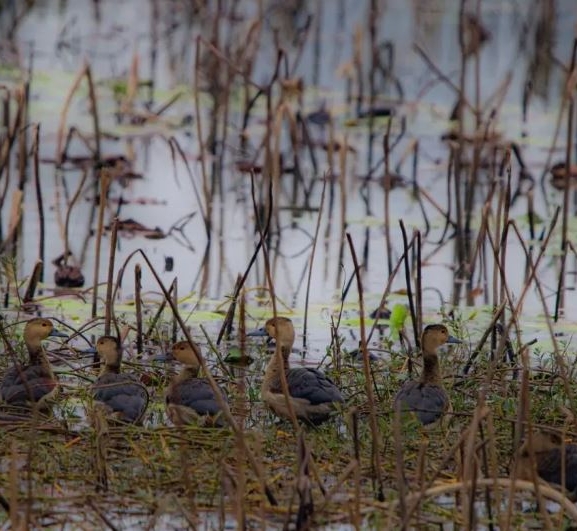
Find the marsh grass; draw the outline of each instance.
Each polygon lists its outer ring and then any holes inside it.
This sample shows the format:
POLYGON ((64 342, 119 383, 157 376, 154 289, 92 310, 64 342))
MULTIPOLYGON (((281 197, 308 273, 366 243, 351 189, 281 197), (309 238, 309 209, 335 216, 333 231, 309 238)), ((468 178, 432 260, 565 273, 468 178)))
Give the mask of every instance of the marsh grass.
MULTIPOLYGON (((257 361, 241 374, 248 390, 231 412, 243 426, 244 442, 262 466, 278 505, 270 505, 244 454, 236 452, 236 438, 229 429, 215 430, 193 427, 166 427, 162 391, 167 377, 138 362, 127 369, 151 375, 152 402, 143 427, 109 425, 104 428, 94 421, 86 382, 95 376, 89 367, 63 379, 66 390, 55 417, 30 422, 0 430, 1 469, 16 472, 0 476, 0 492, 17 501, 17 513, 33 525, 65 525, 72 516, 78 525, 95 525, 105 517, 113 527, 120 528, 128 522, 155 522, 169 514, 176 522, 187 517, 198 523, 207 513, 232 515, 238 502, 238 470, 243 469, 242 504, 245 520, 257 526, 263 517, 270 525, 282 527, 284 522, 296 522, 298 512, 293 493, 299 481, 299 436, 288 421, 279 423, 262 406, 259 397, 260 378, 267 353, 250 348, 257 361)), ((514 367, 501 364, 489 382, 485 377, 492 363, 488 351, 481 352, 473 371, 465 378, 458 376, 469 355, 464 347, 444 352, 441 359, 447 387, 455 413, 448 424, 425 434, 415 419, 405 418, 400 428, 403 460, 402 469, 409 501, 419 492, 426 494, 407 521, 416 526, 449 523, 463 525, 463 497, 453 490, 444 495, 442 487, 463 481, 463 462, 473 458, 479 467, 478 478, 508 478, 512 472, 513 443, 522 383, 512 378, 514 367), (474 453, 458 459, 458 444, 474 426, 474 453), (479 388, 483 387, 488 399, 480 420, 479 388), (481 449, 491 456, 483 460, 481 449)), ((349 400, 335 420, 318 428, 301 431, 315 467, 309 474, 309 490, 312 502, 311 523, 315 525, 354 521, 352 508, 358 503, 362 524, 377 528, 385 522, 396 529, 407 517, 399 512, 399 484, 397 479, 392 399, 405 377, 406 356, 397 342, 387 359, 370 364, 377 426, 382 442, 379 447, 383 493, 381 502, 375 500, 372 434, 368 418, 370 406, 366 401, 365 373, 360 365, 343 358, 338 375, 343 391, 349 400), (359 477, 354 475, 356 452, 358 456, 359 477), (357 417, 357 429, 353 430, 353 417, 357 417)), ((530 424, 557 428, 566 435, 575 435, 572 422, 563 412, 568 400, 553 356, 541 352, 539 364, 545 369, 530 371, 530 424)), ((512 503, 505 487, 497 499, 494 484, 487 492, 479 487, 474 499, 476 525, 488 525, 486 503, 490 503, 494 523, 510 503, 528 508, 534 498, 531 493, 516 494, 512 503)), ((530 519, 541 520, 540 514, 515 511, 511 526, 526 525, 530 519)), ((235 379, 222 375, 219 379, 234 390, 235 379)), ((462 329, 462 322, 446 322, 454 329, 462 329)), ((330 359, 325 369, 332 375, 335 367, 330 359)), ((558 516, 550 515, 552 523, 558 516)))

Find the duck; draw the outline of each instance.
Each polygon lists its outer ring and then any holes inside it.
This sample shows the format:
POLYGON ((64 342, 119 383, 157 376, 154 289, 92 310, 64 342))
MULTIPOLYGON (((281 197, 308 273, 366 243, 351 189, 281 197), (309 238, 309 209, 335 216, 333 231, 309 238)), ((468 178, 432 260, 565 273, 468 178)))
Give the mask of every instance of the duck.
MULTIPOLYGON (((198 377, 200 366, 199 359, 202 354, 199 345, 184 340, 173 344, 167 358, 176 360, 183 365, 181 372, 174 377, 168 387, 165 400, 167 413, 172 423, 178 426, 197 423, 205 427, 225 427, 225 423, 220 405, 216 395, 207 378, 198 377)), ((223 400, 228 403, 227 393, 221 388, 221 395, 223 400)))
POLYGON ((291 419, 291 415, 281 384, 281 372, 284 368, 288 389, 289 399, 297 419, 311 425, 317 426, 329 420, 337 407, 345 402, 344 398, 340 390, 332 380, 321 371, 315 368, 290 368, 289 358, 295 339, 295 332, 292 320, 286 317, 278 316, 267 320, 263 328, 247 333, 247 336, 261 336, 273 338, 280 349, 284 363, 282 365, 276 352, 267 364, 261 388, 261 396, 267 407, 280 418, 291 419))
POLYGON ((44 318, 33 318, 26 323, 23 335, 29 358, 29 362, 25 365, 18 363, 7 370, 0 385, 0 400, 10 406, 29 408, 36 407, 41 411, 50 410, 50 400, 54 398, 58 391, 58 381, 53 371, 50 363, 42 346, 42 342, 49 337, 69 337, 65 334, 55 329, 51 320, 44 318))
POLYGON ((149 402, 149 395, 146 389, 133 375, 121 373, 122 349, 118 338, 111 336, 101 336, 96 343, 96 349, 103 363, 99 376, 92 386, 92 394, 95 401, 102 408, 110 418, 124 423, 141 424, 149 402))
POLYGON ((406 381, 397 393, 394 399, 394 407, 414 412, 423 426, 431 426, 438 422, 450 406, 449 397, 443 387, 439 362, 437 351, 438 347, 447 343, 452 344, 458 344, 463 342, 450 335, 447 327, 441 324, 433 324, 425 327, 421 337, 421 343, 423 362, 422 373, 419 379, 406 381))
POLYGON ((563 443, 562 437, 557 433, 538 431, 532 434, 532 447, 534 454, 534 461, 532 457, 528 438, 523 442, 518 451, 518 463, 517 467, 519 479, 533 481, 533 463, 535 463, 538 476, 546 482, 565 487, 573 496, 577 498, 577 443, 563 443), (562 477, 562 459, 563 451, 565 456, 565 481, 563 486, 562 477))

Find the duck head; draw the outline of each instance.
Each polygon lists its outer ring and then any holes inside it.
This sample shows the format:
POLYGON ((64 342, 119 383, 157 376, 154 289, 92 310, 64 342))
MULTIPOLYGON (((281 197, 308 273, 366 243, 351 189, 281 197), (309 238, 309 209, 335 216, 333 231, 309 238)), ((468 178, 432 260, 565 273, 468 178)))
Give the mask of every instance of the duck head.
POLYGON ((200 366, 199 360, 202 354, 199 346, 193 342, 192 344, 185 340, 176 343, 172 346, 168 354, 167 359, 173 359, 185 365, 188 370, 198 373, 200 366))
POLYGON ((35 349, 39 348, 41 342, 49 337, 68 337, 67 335, 55 329, 53 323, 49 319, 43 318, 33 318, 27 322, 24 331, 24 340, 29 349, 35 349))
POLYGON ((104 359, 105 368, 115 372, 119 372, 122 360, 122 349, 118 338, 111 336, 101 336, 96 343, 96 350, 103 361, 104 359))
POLYGON ((273 338, 284 351, 291 350, 295 340, 295 331, 291 319, 279 316, 268 319, 263 327, 257 330, 247 333, 247 336, 263 336, 273 338))
POLYGON ((446 343, 455 344, 460 344, 462 341, 450 335, 447 327, 441 324, 433 324, 425 327, 422 334, 421 343, 423 351, 434 353, 438 347, 446 343))

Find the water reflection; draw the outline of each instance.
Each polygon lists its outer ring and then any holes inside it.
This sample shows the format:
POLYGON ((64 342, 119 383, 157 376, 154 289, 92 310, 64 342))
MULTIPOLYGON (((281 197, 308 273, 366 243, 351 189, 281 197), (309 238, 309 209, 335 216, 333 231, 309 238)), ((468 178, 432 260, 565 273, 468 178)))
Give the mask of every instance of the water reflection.
MULTIPOLYGON (((437 288, 447 303, 494 304, 494 255, 487 238, 479 236, 485 218, 497 224, 504 201, 510 200, 509 218, 516 221, 526 246, 545 233, 556 205, 562 205, 563 193, 527 185, 555 162, 563 161, 564 124, 551 161, 547 154, 553 138, 571 50, 575 14, 572 0, 519 5, 488 1, 460 16, 457 3, 412 1, 265 2, 261 12, 255 2, 234 2, 220 7, 206 2, 82 2, 39 1, 27 12, 14 2, 2 11, 0 26, 15 28, 3 48, 3 82, 17 86, 16 67, 31 74, 29 121, 41 124, 39 150, 46 233, 44 278, 51 285, 57 267, 51 261, 71 251, 89 286, 93 277, 102 163, 94 165, 95 152, 104 161, 121 161, 125 168, 109 167, 99 281, 105 280, 109 228, 117 215, 124 224, 118 239, 117 260, 119 264, 137 248, 144 248, 167 285, 178 276, 180 293, 194 292, 198 298, 219 300, 233 291, 237 275, 245 272, 269 208, 268 187, 273 182, 273 214, 267 238, 277 296, 291 308, 302 309, 307 299, 318 322, 321 308, 340 298, 354 271, 344 235, 349 231, 362 263, 363 283, 372 310, 404 249, 398 219, 404 219, 410 240, 413 228, 421 232, 423 306, 438 308, 437 288), (74 79, 86 59, 90 66, 97 97, 101 145, 96 145, 86 79, 72 98, 64 121, 61 114, 74 79), (308 298, 307 276, 319 214, 320 223, 308 298), (465 29, 462 55, 458 37, 461 26, 465 29), (512 193, 506 187, 510 160, 512 193), (256 206, 251 189, 251 171, 254 177, 256 206)), ((15 247, 10 247, 10 214, 16 199, 18 158, 12 151, 12 177, 3 171, 2 249, 16 253, 19 277, 29 275, 39 255, 37 201, 30 185, 25 188, 23 229, 15 247)), ((513 297, 519 297, 528 268, 520 243, 510 237, 504 269, 513 297)), ((551 310, 558 285, 559 266, 550 259, 538 272, 551 310)), ((267 284, 260 257, 247 280, 247 287, 267 284)), ((544 311, 532 291, 523 309, 530 314, 544 311)), ((145 270, 142 289, 157 291, 153 278, 145 270)), ((392 290, 404 289, 406 279, 398 273, 392 290)), ((123 282, 122 295, 129 298, 134 291, 130 281, 123 282)), ((572 300, 564 300, 568 312, 574 310, 572 300)), ((565 271, 575 270, 572 255, 565 271)), ((568 287, 573 289, 574 277, 567 275, 568 287)))

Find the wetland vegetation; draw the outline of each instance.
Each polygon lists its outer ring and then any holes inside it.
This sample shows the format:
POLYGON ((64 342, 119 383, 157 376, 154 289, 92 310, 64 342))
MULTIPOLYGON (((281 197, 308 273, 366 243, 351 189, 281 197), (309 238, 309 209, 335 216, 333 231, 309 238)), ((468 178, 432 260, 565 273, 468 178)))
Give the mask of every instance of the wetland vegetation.
MULTIPOLYGON (((58 393, 48 399, 49 409, 12 404, 4 390, 0 413, 0 522, 3 528, 101 529, 310 529, 568 529, 577 527, 576 492, 542 481, 539 475, 575 489, 577 428, 575 318, 577 179, 575 108, 577 43, 575 0, 362 0, 0 0, 0 377, 5 380, 17 360, 45 358, 58 381, 58 393), (281 420, 264 406, 292 391, 287 377, 260 390, 270 359, 282 364, 281 350, 294 367, 320 368, 335 384, 330 420, 315 427, 300 423, 290 407, 281 420), (214 394, 225 388, 216 428, 201 422, 183 423, 165 404, 165 394, 187 378, 165 355, 178 340, 201 346, 190 350, 214 394), (140 400, 127 425, 110 417, 93 385, 101 372, 97 340, 112 335, 106 378, 113 382, 121 364, 140 400), (444 418, 427 430, 415 416, 394 407, 395 396, 409 379, 416 386, 422 370, 442 389, 444 418), (275 315, 293 320, 297 340, 274 346, 249 334, 275 315), (42 337, 44 349, 31 348, 22 331, 33 317, 48 318, 67 338, 42 337), (433 323, 452 347, 421 349, 422 332, 433 323), (542 451, 568 453, 567 464, 547 474, 542 451)), ((194 378, 197 364, 183 356, 194 378)))

